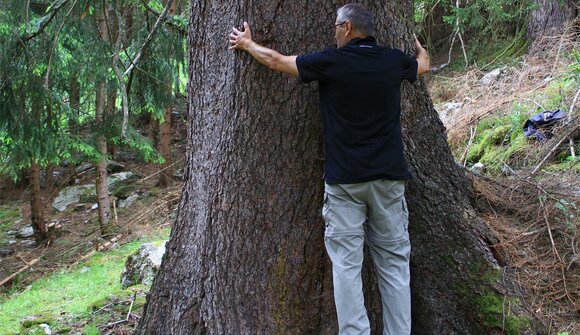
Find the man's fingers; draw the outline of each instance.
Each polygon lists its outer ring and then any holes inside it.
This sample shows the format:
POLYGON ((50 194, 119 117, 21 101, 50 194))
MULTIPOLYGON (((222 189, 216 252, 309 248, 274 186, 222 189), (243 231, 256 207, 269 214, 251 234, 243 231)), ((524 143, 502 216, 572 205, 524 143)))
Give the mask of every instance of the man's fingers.
POLYGON ((233 26, 233 30, 235 34, 241 34, 242 32, 238 30, 234 27, 233 26))

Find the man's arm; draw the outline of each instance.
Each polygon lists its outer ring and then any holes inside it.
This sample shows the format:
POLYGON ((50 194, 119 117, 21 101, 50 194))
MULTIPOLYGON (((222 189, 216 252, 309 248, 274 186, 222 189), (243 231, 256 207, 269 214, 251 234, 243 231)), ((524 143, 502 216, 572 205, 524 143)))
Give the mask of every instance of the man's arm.
POLYGON ((418 77, 428 72, 429 72, 430 66, 430 59, 428 54, 421 44, 415 36, 416 55, 417 63, 418 61, 417 77, 418 77))
POLYGON ((286 56, 281 54, 274 50, 261 46, 252 40, 251 31, 248 23, 244 21, 244 32, 238 30, 234 27, 231 34, 229 35, 230 49, 237 49, 246 51, 257 60, 271 69, 275 71, 286 73, 292 76, 298 76, 299 74, 296 63, 297 56, 286 56))

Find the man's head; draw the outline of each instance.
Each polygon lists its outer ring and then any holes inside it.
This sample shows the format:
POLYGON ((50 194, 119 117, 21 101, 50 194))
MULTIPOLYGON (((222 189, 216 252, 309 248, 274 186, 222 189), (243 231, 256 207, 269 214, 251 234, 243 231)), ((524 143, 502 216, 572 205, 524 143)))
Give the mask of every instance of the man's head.
POLYGON ((339 48, 344 46, 352 39, 358 37, 364 38, 370 35, 374 34, 374 15, 367 9, 363 6, 358 4, 348 4, 338 9, 337 14, 337 18, 335 24, 336 28, 335 37, 339 48))

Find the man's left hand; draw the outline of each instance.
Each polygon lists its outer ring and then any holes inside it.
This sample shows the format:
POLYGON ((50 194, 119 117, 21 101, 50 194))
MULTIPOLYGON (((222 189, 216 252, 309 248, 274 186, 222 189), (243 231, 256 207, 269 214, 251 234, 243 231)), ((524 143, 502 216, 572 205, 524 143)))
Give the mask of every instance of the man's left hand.
POLYGON ((244 22, 244 31, 240 31, 234 27, 232 28, 232 32, 229 36, 229 40, 230 44, 229 50, 236 49, 248 51, 248 47, 252 42, 252 38, 250 26, 247 22, 244 22))

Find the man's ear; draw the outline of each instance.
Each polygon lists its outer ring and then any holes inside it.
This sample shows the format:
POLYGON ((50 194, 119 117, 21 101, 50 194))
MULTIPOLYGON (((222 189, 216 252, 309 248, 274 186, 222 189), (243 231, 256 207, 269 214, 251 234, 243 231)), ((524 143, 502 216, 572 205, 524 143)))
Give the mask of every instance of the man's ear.
POLYGON ((350 36, 348 35, 353 32, 353 30, 352 23, 348 20, 345 22, 346 36, 350 36))

